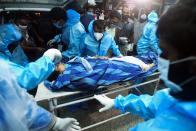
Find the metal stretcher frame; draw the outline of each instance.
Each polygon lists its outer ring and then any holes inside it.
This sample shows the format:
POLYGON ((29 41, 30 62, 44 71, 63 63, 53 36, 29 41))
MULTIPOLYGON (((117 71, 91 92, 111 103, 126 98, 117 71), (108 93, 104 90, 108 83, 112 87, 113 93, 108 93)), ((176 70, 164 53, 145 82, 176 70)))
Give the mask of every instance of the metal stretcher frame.
MULTIPOLYGON (((39 88, 42 88, 46 93, 46 94, 50 93, 52 94, 46 97, 42 96, 41 97, 36 95, 35 99, 37 102, 45 100, 48 100, 49 104, 49 110, 54 114, 56 114, 56 110, 60 108, 76 104, 82 102, 84 102, 89 101, 94 99, 93 94, 90 95, 90 96, 80 99, 69 102, 68 102, 58 105, 58 98, 66 96, 70 96, 78 94, 85 93, 84 91, 65 92, 54 92, 50 91, 45 87, 39 87, 38 89, 38 93, 36 94, 39 94, 39 88)), ((109 95, 120 92, 132 89, 137 89, 137 87, 138 87, 153 83, 156 83, 154 89, 154 93, 155 93, 157 89, 159 84, 160 78, 159 79, 160 72, 155 72, 155 73, 147 77, 148 78, 155 76, 159 76, 158 77, 151 80, 146 81, 139 84, 133 85, 127 84, 118 86, 117 88, 113 89, 112 90, 108 92, 108 89, 106 93, 101 92, 101 94, 99 91, 99 94, 109 95)), ((117 118, 123 117, 131 113, 124 113, 126 114, 121 114, 105 120, 88 126, 83 128, 82 129, 82 130, 86 130, 91 128, 102 124, 108 122, 112 120, 119 119, 117 118)), ((97 89, 107 88, 109 86, 101 86, 97 89)), ((93 93, 96 94, 96 92, 93 93)), ((129 81, 124 81, 127 82, 129 81)), ((124 83, 123 81, 122 83, 124 83)))

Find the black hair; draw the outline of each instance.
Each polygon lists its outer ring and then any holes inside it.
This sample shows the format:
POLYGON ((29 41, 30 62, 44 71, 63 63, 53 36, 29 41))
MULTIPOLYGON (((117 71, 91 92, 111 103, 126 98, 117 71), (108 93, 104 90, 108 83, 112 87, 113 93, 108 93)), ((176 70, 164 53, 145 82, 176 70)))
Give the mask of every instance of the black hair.
POLYGON ((79 14, 83 14, 84 13, 84 9, 82 9, 82 8, 78 2, 77 1, 73 1, 71 2, 65 6, 65 8, 66 10, 71 9, 72 9, 79 13, 79 14))
MULTIPOLYGON (((161 40, 167 42, 163 44, 168 44, 175 48, 176 50, 179 54, 178 55, 179 59, 196 55, 195 48, 196 50, 195 38, 196 40, 196 1, 194 0, 182 0, 174 6, 170 8, 161 18, 158 25, 157 34, 160 39, 161 40)), ((196 101, 196 90, 195 86, 196 84, 196 80, 194 79, 187 84, 180 87, 184 90, 176 93, 174 92, 170 92, 171 95, 178 99, 185 101, 196 101)), ((183 78, 185 74, 189 73, 190 75, 187 77, 194 76, 196 71, 195 70, 191 71, 190 71, 189 67, 193 66, 193 69, 195 65, 189 63, 188 67, 187 65, 182 67, 187 67, 187 69, 182 68, 176 72, 177 75, 179 71, 181 71, 188 72, 181 76, 178 75, 174 77, 178 77, 178 76, 183 78)), ((175 68, 178 66, 180 65, 176 65, 175 68)))
POLYGON ((184 57, 186 57, 194 54, 195 52, 196 46, 195 42, 196 36, 196 1, 194 0, 181 0, 177 5, 169 9, 166 14, 162 16, 159 22, 157 32, 158 37, 163 40, 170 44, 179 52, 181 53, 180 55, 184 57))
POLYGON ((103 31, 105 31, 105 24, 104 20, 95 20, 93 24, 93 29, 95 29, 95 27, 100 30, 103 31))
POLYGON ((122 17, 121 15, 118 11, 114 10, 116 11, 112 11, 110 15, 111 18, 118 18, 120 21, 122 17))
POLYGON ((54 9, 53 7, 49 13, 51 19, 54 20, 58 20, 62 19, 66 21, 67 18, 66 13, 66 12, 63 8, 59 7, 54 7, 54 9))

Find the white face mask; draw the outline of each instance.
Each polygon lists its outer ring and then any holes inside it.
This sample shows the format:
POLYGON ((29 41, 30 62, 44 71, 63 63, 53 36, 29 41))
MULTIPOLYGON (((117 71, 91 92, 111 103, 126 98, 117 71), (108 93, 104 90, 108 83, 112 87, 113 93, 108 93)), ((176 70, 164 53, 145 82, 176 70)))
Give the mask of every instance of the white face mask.
POLYGON ((20 25, 18 27, 23 30, 26 30, 27 28, 27 24, 26 26, 20 25))
POLYGON ((102 39, 103 35, 103 33, 101 33, 95 32, 94 35, 95 39, 98 41, 102 39))

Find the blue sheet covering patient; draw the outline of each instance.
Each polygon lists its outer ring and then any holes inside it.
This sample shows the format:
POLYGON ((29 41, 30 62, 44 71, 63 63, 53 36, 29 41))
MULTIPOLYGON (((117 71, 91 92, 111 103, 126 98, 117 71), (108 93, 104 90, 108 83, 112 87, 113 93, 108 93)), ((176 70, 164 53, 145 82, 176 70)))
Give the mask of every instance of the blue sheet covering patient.
POLYGON ((102 58, 89 57, 85 58, 77 57, 73 59, 64 65, 65 67, 62 72, 55 81, 51 82, 45 81, 45 86, 52 90, 58 90, 64 88, 62 87, 67 87, 71 89, 88 90, 93 90, 97 88, 99 86, 104 86, 119 82, 138 78, 139 77, 144 77, 149 75, 153 73, 157 68, 157 57, 154 52, 149 52, 148 55, 137 57, 128 56, 119 58, 102 59, 102 58))

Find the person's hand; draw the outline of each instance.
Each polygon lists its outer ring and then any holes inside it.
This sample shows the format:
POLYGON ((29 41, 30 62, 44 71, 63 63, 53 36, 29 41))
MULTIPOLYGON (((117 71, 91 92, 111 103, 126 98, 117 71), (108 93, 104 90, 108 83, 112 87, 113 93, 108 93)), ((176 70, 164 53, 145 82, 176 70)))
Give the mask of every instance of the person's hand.
POLYGON ((104 95, 94 95, 94 98, 100 102, 104 107, 99 110, 99 112, 107 111, 108 110, 114 107, 114 99, 112 99, 104 95))
POLYGON ((56 40, 52 39, 48 41, 47 44, 48 47, 52 47, 55 42, 55 41, 56 40))
POLYGON ((56 49, 48 49, 44 54, 43 56, 47 56, 48 57, 56 64, 60 62, 62 58, 62 55, 60 51, 56 49))
POLYGON ((106 56, 95 56, 96 59, 108 59, 108 57, 106 56))
POLYGON ((50 47, 51 47, 55 44, 53 43, 60 43, 61 42, 61 38, 62 36, 63 35, 59 34, 57 35, 52 39, 47 42, 47 46, 50 47))
POLYGON ((61 73, 63 73, 65 70, 65 65, 61 63, 57 65, 56 64, 56 69, 55 70, 61 73))
POLYGON ((79 127, 79 122, 77 122, 77 120, 73 118, 63 118, 65 119, 59 118, 57 116, 57 120, 56 123, 53 128, 53 130, 58 131, 80 131, 81 129, 80 125, 79 127))
POLYGON ((142 67, 143 70, 146 71, 152 68, 155 64, 153 63, 149 64, 147 64, 147 65, 142 67))

